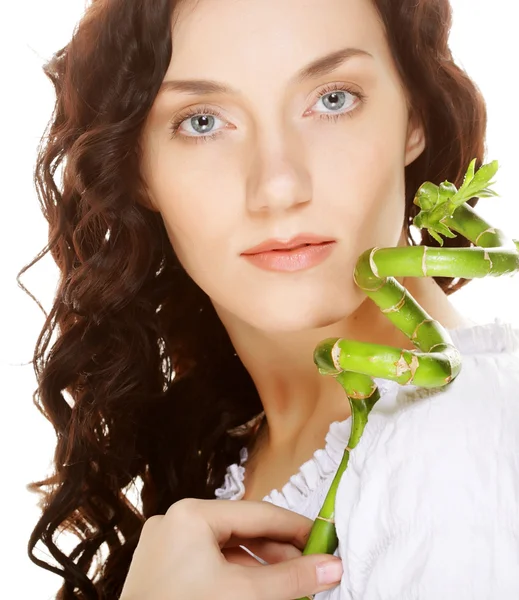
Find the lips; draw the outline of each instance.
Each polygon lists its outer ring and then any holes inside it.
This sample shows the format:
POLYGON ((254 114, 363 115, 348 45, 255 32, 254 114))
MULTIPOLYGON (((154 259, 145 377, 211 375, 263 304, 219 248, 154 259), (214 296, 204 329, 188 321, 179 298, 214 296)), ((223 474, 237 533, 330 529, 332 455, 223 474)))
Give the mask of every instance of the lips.
POLYGON ((311 245, 319 245, 328 242, 336 241, 331 238, 308 233, 309 234, 300 234, 287 241, 272 239, 267 240, 243 252, 244 255, 252 255, 272 251, 285 251, 305 247, 311 245))
POLYGON ((277 249, 259 252, 252 254, 243 255, 243 258, 253 265, 263 270, 278 272, 295 272, 309 269, 316 267, 327 259, 331 254, 336 245, 335 240, 325 243, 299 245, 290 249, 277 249))

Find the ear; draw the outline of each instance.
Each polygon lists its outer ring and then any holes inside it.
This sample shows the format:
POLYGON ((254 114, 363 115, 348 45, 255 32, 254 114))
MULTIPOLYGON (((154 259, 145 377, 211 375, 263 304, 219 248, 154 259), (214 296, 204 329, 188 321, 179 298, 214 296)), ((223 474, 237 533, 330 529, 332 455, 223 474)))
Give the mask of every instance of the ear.
POLYGON ((413 113, 410 114, 408 122, 405 153, 405 166, 409 165, 421 155, 425 148, 426 142, 424 128, 419 118, 413 113))

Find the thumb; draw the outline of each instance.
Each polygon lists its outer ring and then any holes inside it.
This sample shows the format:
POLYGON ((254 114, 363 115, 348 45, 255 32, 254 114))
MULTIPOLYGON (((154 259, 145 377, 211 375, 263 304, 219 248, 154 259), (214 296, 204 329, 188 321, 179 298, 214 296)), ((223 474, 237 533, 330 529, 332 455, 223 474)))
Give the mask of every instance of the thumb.
POLYGON ((310 598, 316 593, 330 589, 340 582, 343 572, 342 561, 338 558, 324 554, 303 556, 272 565, 257 567, 245 567, 252 588, 258 591, 258 598, 265 600, 292 600, 306 597, 310 598))

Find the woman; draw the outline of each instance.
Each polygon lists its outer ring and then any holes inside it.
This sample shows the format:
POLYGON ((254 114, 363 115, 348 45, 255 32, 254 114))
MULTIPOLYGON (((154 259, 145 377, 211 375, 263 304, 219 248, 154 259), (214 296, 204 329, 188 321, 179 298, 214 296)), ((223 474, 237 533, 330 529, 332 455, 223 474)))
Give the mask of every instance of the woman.
MULTIPOLYGON (((222 589, 218 573, 229 566, 220 553, 194 571, 187 540, 200 540, 200 552, 231 542, 235 549, 223 554, 235 568, 249 563, 251 557, 236 547, 236 539, 253 538, 245 546, 270 563, 300 556, 302 530, 317 513, 346 442, 350 413, 343 391, 333 378, 320 376, 313 362, 313 348, 326 337, 342 337, 411 349, 415 347, 355 285, 351 275, 358 257, 366 248, 416 244, 409 229, 417 208, 411 201, 421 182, 450 180, 458 185, 472 157, 483 161, 486 120, 485 103, 475 85, 453 61, 447 43, 451 14, 447 0, 253 0, 248 2, 94 0, 69 43, 45 68, 58 93, 56 110, 37 164, 37 182, 50 230, 49 248, 62 273, 54 304, 35 353, 41 408, 57 429, 55 475, 32 488, 47 488, 43 513, 28 544, 33 561, 64 576, 59 598, 118 598, 151 598, 266 598, 249 582, 234 588, 236 570, 222 589), (237 504, 215 501, 214 497, 277 503, 264 519, 283 519, 282 507, 305 516, 277 538, 263 520, 259 531, 245 525, 260 516, 240 511, 239 525, 228 523, 237 504), (64 526, 84 540, 70 556, 59 552, 51 535, 64 526), (258 254, 258 245, 273 239, 277 245, 313 244, 313 250, 258 254), (41 539, 64 570, 46 565, 31 554, 41 539), (125 494, 134 481, 142 481, 141 506, 134 507, 125 494), (270 537, 282 542, 271 552, 257 538, 270 537), (95 574, 93 558, 100 547, 105 553, 95 574), (178 503, 184 498, 206 499, 208 505, 178 503), (55 327, 59 330, 48 357, 44 355, 55 327), (64 166, 62 185, 53 179, 59 164, 64 166)), ((510 399, 519 379, 512 352, 519 344, 519 333, 503 322, 480 326, 462 318, 447 297, 469 281, 429 277, 399 279, 421 306, 451 332, 464 360, 462 373, 446 391, 409 389, 389 381, 378 381, 382 394, 341 484, 335 513, 343 573, 340 585, 305 583, 314 589, 268 587, 273 599, 326 590, 318 599, 437 598, 508 598, 519 591, 517 576, 500 577, 503 561, 492 552, 519 552, 502 527, 518 527, 513 479, 519 467, 500 458, 514 455, 519 414, 510 399), (488 486, 499 479, 510 483, 505 496, 480 493, 488 475, 488 486), (475 513, 485 529, 469 537, 475 513), (483 450, 486 443, 496 452, 496 465, 483 450), (495 402, 495 416, 482 409, 495 402), (454 569, 450 551, 461 561, 454 569)), ((445 240, 445 246, 468 246, 461 236, 445 240)), ((420 231, 422 245, 438 246, 426 231, 420 231)))

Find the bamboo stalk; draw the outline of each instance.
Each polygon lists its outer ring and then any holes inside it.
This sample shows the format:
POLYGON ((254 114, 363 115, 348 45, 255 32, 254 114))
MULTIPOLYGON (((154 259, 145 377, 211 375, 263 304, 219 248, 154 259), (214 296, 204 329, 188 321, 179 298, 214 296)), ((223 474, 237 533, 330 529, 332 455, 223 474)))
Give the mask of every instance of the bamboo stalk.
POLYGON ((446 329, 429 315, 395 278, 435 276, 473 278, 514 274, 519 271, 519 240, 511 240, 501 231, 488 224, 466 202, 472 197, 486 198, 499 195, 489 187, 498 168, 497 160, 484 165, 475 172, 476 158, 469 165, 460 189, 446 180, 438 186, 426 181, 416 193, 414 201, 421 209, 412 223, 419 228, 424 228, 443 246, 442 236, 454 238, 453 230, 474 243, 471 248, 440 248, 421 246, 401 248, 369 248, 359 257, 353 275, 356 285, 373 300, 389 320, 413 342, 417 350, 409 350, 388 346, 337 338, 324 339, 314 350, 314 361, 322 375, 332 375, 343 388, 351 407, 352 425, 350 436, 340 464, 303 551, 304 555, 320 553, 334 554, 338 545, 335 523, 335 502, 340 481, 347 467, 350 454, 361 438, 371 410, 381 396, 373 377, 389 379, 404 385, 415 385, 428 388, 445 386, 451 383, 461 371, 461 356, 446 329))

